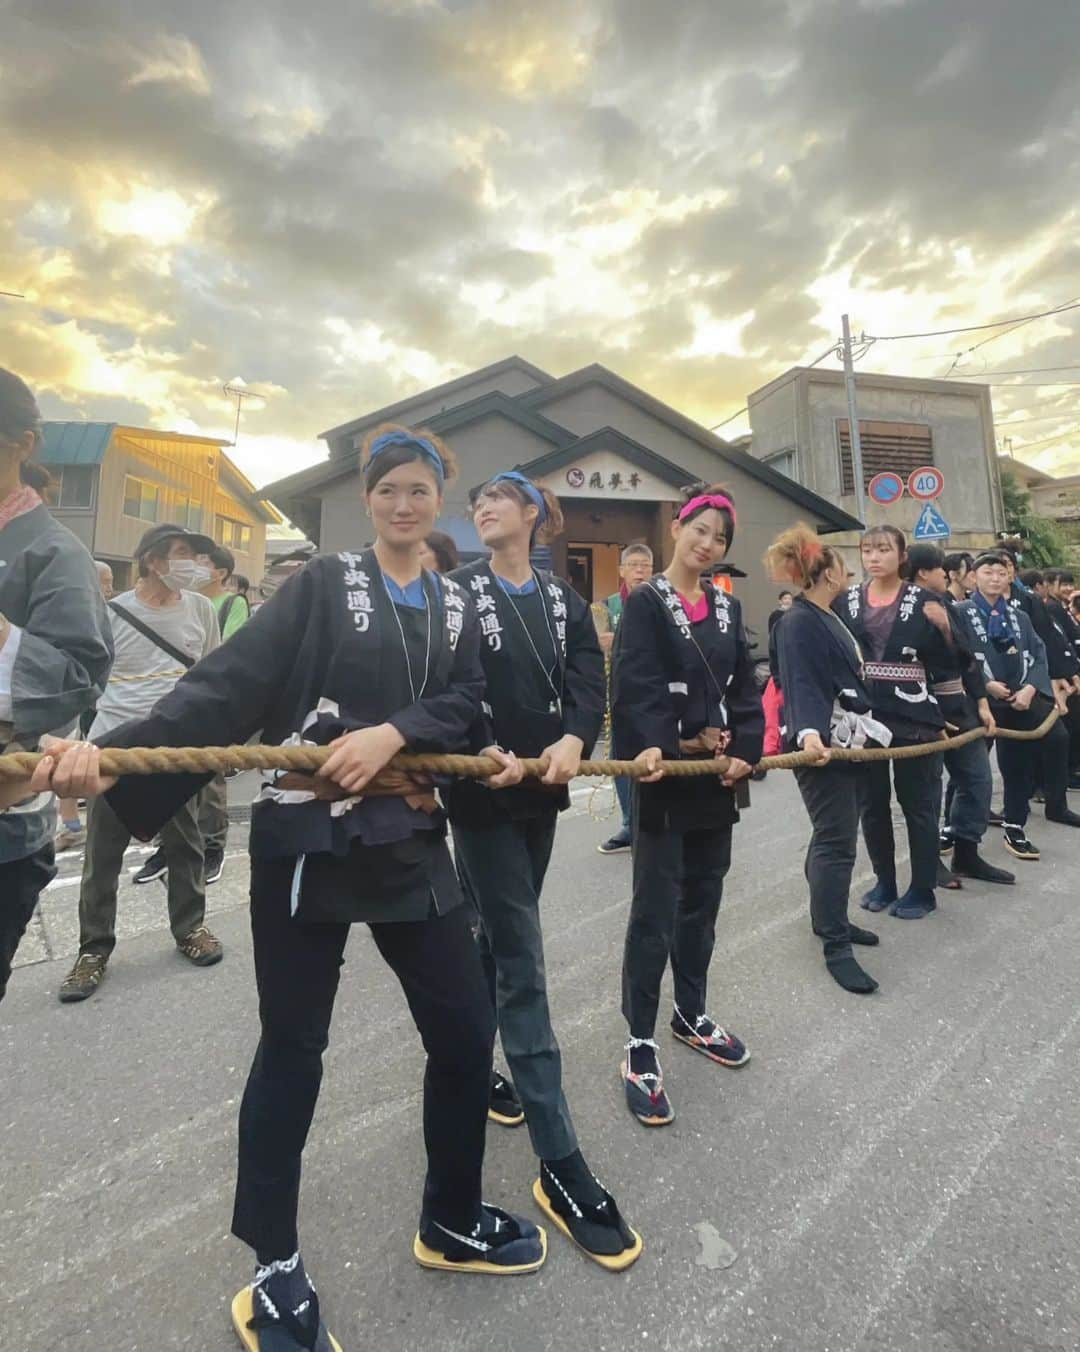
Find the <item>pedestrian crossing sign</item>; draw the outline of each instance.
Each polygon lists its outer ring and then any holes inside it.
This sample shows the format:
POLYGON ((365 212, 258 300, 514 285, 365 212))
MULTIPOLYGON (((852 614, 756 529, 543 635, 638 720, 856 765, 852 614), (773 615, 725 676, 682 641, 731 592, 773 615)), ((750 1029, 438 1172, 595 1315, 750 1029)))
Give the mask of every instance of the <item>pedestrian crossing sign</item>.
POLYGON ((927 501, 924 506, 914 529, 913 538, 918 541, 946 539, 952 534, 950 527, 932 501, 927 501))

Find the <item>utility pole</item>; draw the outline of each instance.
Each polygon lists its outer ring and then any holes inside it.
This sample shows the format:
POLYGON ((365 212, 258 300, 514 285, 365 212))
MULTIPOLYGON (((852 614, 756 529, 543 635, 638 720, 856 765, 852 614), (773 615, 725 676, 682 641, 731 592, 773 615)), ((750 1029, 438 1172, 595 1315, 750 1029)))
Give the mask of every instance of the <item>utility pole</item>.
POLYGON ((842 353, 849 418, 849 441, 858 517, 865 525, 865 492, 860 432, 858 418, 855 376, 853 362, 849 318, 845 313, 842 317, 842 353))

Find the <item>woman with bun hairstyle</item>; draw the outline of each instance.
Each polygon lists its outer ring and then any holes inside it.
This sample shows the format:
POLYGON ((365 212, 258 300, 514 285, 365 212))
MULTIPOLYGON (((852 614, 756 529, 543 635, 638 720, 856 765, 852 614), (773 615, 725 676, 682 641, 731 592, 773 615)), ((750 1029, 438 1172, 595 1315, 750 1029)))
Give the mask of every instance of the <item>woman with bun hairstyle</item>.
POLYGON ((523 1115, 540 1168, 532 1190, 536 1202, 555 1225, 597 1263, 610 1270, 624 1270, 641 1255, 642 1241, 622 1218, 612 1196, 595 1177, 583 1156, 563 1090, 561 1052, 550 1021, 539 904, 560 812, 570 805, 568 785, 600 733, 605 705, 604 663, 589 605, 565 581, 533 566, 530 555, 537 540, 547 542, 562 531, 562 513, 556 498, 515 469, 498 474, 474 491, 471 498, 477 534, 491 555, 451 574, 476 605, 482 637, 480 654, 486 680, 485 713, 493 731, 479 734, 479 743, 493 741, 514 756, 538 757, 548 763, 544 777, 523 782, 506 770, 487 786, 476 780, 457 780, 447 795, 458 864, 480 915, 479 937, 497 1010, 500 1036, 518 1101, 502 1076, 493 1081, 491 1115, 506 1126, 523 1115))
POLYGON ((777 630, 777 654, 785 700, 785 742, 788 749, 814 753, 815 765, 796 767, 795 776, 813 828, 805 862, 813 933, 822 939, 826 968, 839 985, 853 993, 870 994, 878 984, 856 961, 851 945, 877 946, 877 934, 852 924, 848 917, 849 891, 856 856, 861 798, 865 781, 866 765, 832 759, 832 748, 890 744, 890 731, 870 716, 871 700, 865 686, 860 646, 830 607, 846 586, 847 566, 838 552, 822 542, 811 527, 802 523, 780 535, 766 553, 765 564, 774 580, 792 583, 798 590, 795 601, 777 630))
POLYGON ((663 974, 670 958, 674 981, 673 1037, 719 1065, 741 1066, 750 1059, 744 1043, 709 1017, 706 1006, 707 978, 724 878, 730 867, 732 829, 738 815, 734 785, 748 775, 763 751, 764 719, 738 600, 703 579, 725 558, 734 536, 737 512, 731 495, 719 485, 696 484, 686 489, 671 526, 674 552, 666 569, 629 593, 614 644, 612 695, 613 736, 622 756, 637 758, 649 773, 635 783, 632 804, 633 894, 624 951, 622 1007, 630 1031, 622 1070, 628 1107, 645 1126, 664 1126, 675 1116, 665 1090, 654 1036, 663 974), (730 757, 725 776, 663 778, 661 759, 730 757))
MULTIPOLYGON (((866 685, 874 717, 891 730, 893 747, 941 741, 946 721, 938 700, 929 687, 931 669, 948 666, 955 660, 953 635, 946 609, 934 595, 903 577, 907 546, 903 533, 889 524, 866 530, 859 545, 866 579, 838 596, 833 608, 854 636, 864 656, 866 685)), ((908 827, 912 881, 903 896, 898 894, 890 793, 889 762, 873 762, 868 768, 862 818, 863 833, 876 877, 875 886, 862 898, 861 905, 871 911, 887 910, 899 918, 921 919, 936 909, 935 885, 938 873, 938 826, 935 808, 940 801, 941 753, 892 761, 892 781, 908 827)))
MULTIPOLYGON (((50 514, 41 497, 51 478, 34 459, 43 443, 43 425, 34 394, 18 376, 0 368, 0 590, 0 751, 35 750, 43 733, 69 731, 83 713, 94 705, 104 690, 113 654, 111 633, 94 564, 84 545, 50 514)), ((4 996, 15 953, 42 891, 54 875, 55 812, 51 795, 22 785, 19 794, 3 793, 7 801, 0 812, 0 1000, 4 996)))
MULTIPOLYGON (((545 1261, 546 1239, 538 1227, 482 1202, 480 1189, 495 1025, 484 977, 430 780, 402 775, 400 796, 368 796, 364 789, 398 751, 461 752, 480 715, 484 684, 476 609, 462 586, 421 569, 420 552, 441 508, 444 484, 456 469, 450 451, 431 433, 387 424, 368 435, 362 462, 365 505, 376 541, 367 549, 315 557, 289 579, 230 640, 197 664, 147 716, 107 734, 104 743, 127 746, 239 745, 260 729, 265 743, 329 745, 333 752, 318 773, 268 772, 251 813, 251 918, 262 1033, 242 1101, 233 1233, 256 1251, 256 1276, 233 1301, 233 1323, 249 1348, 331 1348, 299 1251, 297 1221, 301 1159, 316 1103, 342 961, 353 924, 367 923, 381 956, 398 978, 427 1053, 422 1116, 428 1165, 413 1253, 425 1267, 503 1275, 533 1271, 545 1261)), ((110 804, 135 836, 147 840, 209 776, 184 774, 121 779, 108 793, 110 804)), ((382 1094, 374 1070, 357 1065, 356 1092, 364 1102, 382 1094)), ((58 768, 72 794, 101 789, 88 763, 80 781, 58 768)), ((490 749, 505 769, 511 758, 490 749)))

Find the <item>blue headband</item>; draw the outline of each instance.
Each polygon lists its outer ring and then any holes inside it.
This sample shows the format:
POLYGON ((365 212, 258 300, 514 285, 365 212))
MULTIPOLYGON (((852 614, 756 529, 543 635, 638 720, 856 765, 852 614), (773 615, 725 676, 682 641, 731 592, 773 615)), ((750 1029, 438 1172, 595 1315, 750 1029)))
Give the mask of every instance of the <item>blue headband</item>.
POLYGON ((421 453, 429 461, 436 471, 440 485, 445 481, 445 469, 442 459, 432 442, 425 438, 408 432, 395 430, 382 434, 371 443, 368 454, 369 465, 381 454, 388 449, 397 446, 413 448, 421 453))
POLYGON ((538 509, 539 514, 537 524, 542 525, 548 518, 548 508, 543 496, 539 489, 524 475, 518 471, 512 470, 499 473, 488 482, 492 484, 502 481, 510 481, 518 486, 538 509))

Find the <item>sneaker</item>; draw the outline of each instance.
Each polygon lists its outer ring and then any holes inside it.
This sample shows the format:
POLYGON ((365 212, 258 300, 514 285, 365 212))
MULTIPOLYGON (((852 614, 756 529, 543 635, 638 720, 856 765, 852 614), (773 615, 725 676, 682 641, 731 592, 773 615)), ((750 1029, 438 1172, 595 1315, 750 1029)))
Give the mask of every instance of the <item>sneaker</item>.
POLYGON ((1006 826, 1004 830, 1003 837, 1005 848, 1017 858, 1026 861, 1036 861, 1040 859, 1040 853, 1028 838, 1022 827, 1006 826))
POLYGON ((86 830, 80 826, 77 830, 66 827, 62 828, 55 836, 54 847, 57 852, 84 846, 86 841, 86 830))
POLYGON ((626 1045, 627 1057, 620 1068, 628 1108, 643 1126, 660 1127, 674 1121, 675 1113, 663 1087, 663 1077, 658 1058, 658 1045, 654 1040, 631 1037, 626 1045))
POLYGON ((488 1119, 507 1127, 516 1127, 524 1121, 525 1115, 513 1084, 496 1070, 492 1072, 488 1112, 488 1119))
POLYGON ((181 954, 196 966, 205 967, 218 963, 223 958, 223 948, 221 943, 209 930, 206 926, 202 925, 191 931, 185 939, 177 943, 177 947, 181 954))
POLYGON ((159 845, 133 877, 133 883, 138 884, 146 884, 164 876, 168 867, 164 849, 159 845))
POLYGON ((944 827, 940 830, 939 837, 939 853, 946 853, 952 850, 955 844, 955 839, 951 827, 944 827))
POLYGON ((59 1001, 65 1003, 82 1001, 93 995, 103 979, 106 971, 107 959, 99 954, 80 954, 59 990, 59 1001))
POLYGON ((592 1174, 578 1149, 569 1158, 555 1162, 541 1161, 540 1175, 533 1185, 532 1192, 537 1205, 559 1230, 601 1266, 610 1271, 623 1271, 636 1261, 643 1249, 641 1237, 624 1221, 613 1198, 592 1174))
POLYGON ((631 850, 631 840, 629 834, 624 831, 620 831, 607 840, 600 844, 597 848, 601 854, 612 854, 631 850))
POLYGON ((455 1231, 423 1216, 413 1244, 414 1258, 423 1267, 450 1271, 499 1275, 516 1275, 536 1271, 545 1261, 547 1249, 546 1232, 540 1227, 493 1206, 481 1204, 481 1220, 467 1233, 455 1231))
POLYGON ((223 873, 224 855, 223 849, 216 847, 208 847, 204 853, 204 881, 206 885, 213 883, 220 879, 223 873))
POLYGON ((674 1037, 719 1064, 734 1068, 744 1065, 750 1060, 750 1053, 742 1041, 717 1024, 704 1014, 697 1015, 691 1022, 675 1006, 670 1029, 674 1037))

